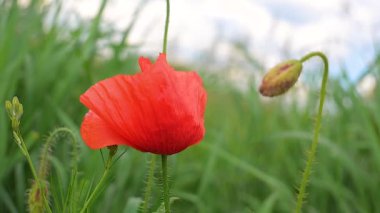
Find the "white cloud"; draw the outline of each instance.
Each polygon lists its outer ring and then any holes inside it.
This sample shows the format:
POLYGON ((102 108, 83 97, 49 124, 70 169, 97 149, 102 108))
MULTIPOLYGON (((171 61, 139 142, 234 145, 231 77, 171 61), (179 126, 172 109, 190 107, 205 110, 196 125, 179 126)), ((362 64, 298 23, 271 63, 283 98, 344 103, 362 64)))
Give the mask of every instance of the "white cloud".
MULTIPOLYGON (((284 48, 292 57, 298 57, 308 51, 317 50, 326 51, 331 58, 331 62, 336 65, 347 62, 347 57, 350 63, 364 64, 371 59, 371 46, 377 29, 380 24, 380 1, 376 0, 322 0, 316 1, 294 0, 262 0, 258 1, 244 0, 176 0, 171 2, 171 21, 169 37, 170 41, 177 41, 175 49, 179 57, 197 56, 212 46, 214 40, 223 37, 230 39, 243 36, 249 39, 246 46, 252 54, 256 54, 260 58, 266 58, 265 63, 272 63, 282 57, 284 48)), ((161 50, 165 11, 165 0, 150 0, 146 5, 130 38, 131 42, 138 43, 145 42, 143 50, 152 52, 161 50)), ((107 7, 104 18, 113 23, 120 29, 124 29, 131 20, 132 14, 140 1, 112 0, 107 7)), ((79 12, 83 17, 90 18, 96 14, 100 1, 96 4, 90 0, 70 0, 65 2, 66 8, 79 12)), ((359 69, 356 65, 355 69, 359 69)))

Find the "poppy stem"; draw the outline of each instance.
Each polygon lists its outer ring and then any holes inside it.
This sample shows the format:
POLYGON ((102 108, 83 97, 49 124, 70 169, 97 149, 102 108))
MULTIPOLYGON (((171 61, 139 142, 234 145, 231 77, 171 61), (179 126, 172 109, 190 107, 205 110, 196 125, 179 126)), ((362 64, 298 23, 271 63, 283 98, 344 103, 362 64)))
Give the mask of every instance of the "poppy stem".
POLYGON ((144 213, 148 213, 149 209, 149 203, 151 195, 152 190, 152 186, 154 178, 154 173, 156 166, 156 155, 151 155, 151 158, 149 162, 149 168, 146 182, 146 186, 144 196, 144 200, 142 208, 142 212, 144 213))
MULTIPOLYGON (((162 163, 162 178, 163 184, 162 182, 163 188, 163 198, 165 210, 165 213, 170 213, 169 193, 168 179, 167 174, 167 155, 161 155, 162 163)), ((170 16, 170 0, 166 0, 166 15, 165 26, 163 42, 163 53, 166 54, 167 52, 167 44, 168 32, 170 16)))
POLYGON ((86 211, 89 207, 100 191, 104 183, 108 176, 112 163, 113 156, 116 154, 117 150, 117 146, 109 146, 108 149, 109 149, 109 153, 108 158, 106 163, 104 172, 100 180, 93 191, 90 196, 86 201, 83 207, 80 212, 81 213, 85 213, 86 211))
POLYGON ((300 61, 304 62, 309 59, 316 56, 321 58, 324 64, 324 71, 321 89, 320 92, 320 98, 318 112, 315 123, 313 139, 310 149, 307 154, 307 160, 306 165, 302 174, 302 179, 297 197, 297 200, 295 212, 298 213, 302 212, 302 208, 306 195, 306 189, 310 179, 310 176, 313 164, 315 160, 315 156, 317 151, 318 142, 321 125, 322 114, 326 93, 326 88, 329 69, 329 65, 327 57, 321 52, 313 52, 303 57, 300 61))
POLYGON ((170 10, 170 1, 168 0, 166 0, 166 16, 165 27, 163 43, 163 53, 166 54, 167 50, 167 44, 168 30, 169 26, 170 10))
POLYGON ((170 213, 169 193, 168 177, 167 172, 167 155, 161 155, 162 163, 162 178, 163 184, 162 182, 163 188, 163 198, 165 210, 165 213, 170 213))

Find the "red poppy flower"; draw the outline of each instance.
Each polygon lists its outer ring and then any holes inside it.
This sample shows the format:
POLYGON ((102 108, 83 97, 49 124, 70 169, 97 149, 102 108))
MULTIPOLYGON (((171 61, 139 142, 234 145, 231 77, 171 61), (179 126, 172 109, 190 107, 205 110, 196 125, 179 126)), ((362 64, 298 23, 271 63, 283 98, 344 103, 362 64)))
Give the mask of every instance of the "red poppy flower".
POLYGON ((197 144, 205 135, 204 120, 204 114, 207 96, 200 77, 196 72, 177 72, 167 63, 165 54, 160 54, 154 65, 146 58, 140 57, 139 62, 142 72, 132 75, 118 75, 98 82, 81 95, 80 100, 90 110, 85 116, 80 130, 83 139, 90 148, 97 149, 113 145, 127 145, 143 152, 168 155, 177 153, 192 145, 197 144))

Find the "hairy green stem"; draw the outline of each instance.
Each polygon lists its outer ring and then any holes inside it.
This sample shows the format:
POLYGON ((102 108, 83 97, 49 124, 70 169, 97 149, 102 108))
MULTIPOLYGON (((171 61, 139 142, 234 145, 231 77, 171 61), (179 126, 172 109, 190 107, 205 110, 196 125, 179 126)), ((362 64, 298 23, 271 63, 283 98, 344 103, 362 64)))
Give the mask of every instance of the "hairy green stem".
POLYGON ((170 213, 169 193, 168 177, 167 172, 167 155, 161 155, 162 165, 162 176, 163 194, 163 198, 165 209, 165 213, 170 213))
POLYGON ((46 178, 48 171, 49 166, 50 168, 49 162, 51 149, 56 145, 58 135, 65 133, 69 136, 72 142, 72 157, 71 168, 77 170, 77 166, 76 164, 78 156, 77 149, 77 143, 73 132, 69 129, 65 127, 62 127, 55 129, 49 136, 46 140, 46 142, 43 147, 41 153, 41 157, 38 172, 38 177, 43 180, 46 179, 46 178))
POLYGON ((151 195, 153 182, 154 177, 154 173, 156 165, 156 155, 152 155, 149 164, 149 169, 147 178, 146 183, 145 193, 144 196, 144 200, 142 208, 142 212, 144 213, 148 213, 149 209, 149 203, 151 195))
POLYGON ((23 140, 19 130, 17 130, 17 134, 15 131, 15 133, 18 137, 20 144, 21 142, 20 146, 22 149, 22 151, 27 160, 27 161, 32 172, 32 174, 34 178, 37 183, 43 199, 44 200, 44 204, 47 212, 52 213, 52 211, 49 205, 49 203, 46 197, 45 193, 45 189, 42 184, 37 174, 36 170, 34 166, 27 148, 25 144, 24 140, 23 140))
POLYGON ((163 43, 163 53, 166 54, 167 50, 167 44, 168 30, 169 26, 170 10, 170 1, 168 0, 166 0, 166 16, 165 27, 163 43))
POLYGON ((40 160, 37 173, 38 180, 43 186, 43 191, 41 192, 39 185, 36 180, 31 187, 28 194, 28 206, 30 212, 42 212, 46 205, 44 199, 49 200, 49 191, 47 183, 48 183, 47 177, 50 169, 50 160, 52 149, 55 145, 59 139, 60 135, 64 133, 69 136, 72 142, 73 146, 73 152, 75 156, 71 157, 73 158, 71 168, 76 169, 77 149, 75 137, 71 130, 63 127, 64 128, 58 128, 53 131, 46 140, 46 141, 42 148, 40 156, 40 160), (39 199, 40 196, 43 199, 39 199))
POLYGON ((105 165, 105 169, 102 176, 100 180, 96 186, 94 190, 86 201, 83 207, 80 212, 80 213, 84 213, 89 207, 98 194, 101 189, 103 184, 107 178, 112 164, 112 160, 114 155, 116 154, 117 148, 109 148, 109 153, 107 161, 105 165))
POLYGON ((295 212, 300 213, 302 210, 303 205, 306 194, 306 189, 309 182, 310 177, 317 150, 318 142, 319 138, 319 134, 321 126, 322 112, 326 94, 326 88, 329 69, 328 58, 321 52, 313 52, 303 57, 300 61, 303 62, 313 57, 319 57, 323 60, 324 66, 324 70, 321 89, 320 92, 320 98, 318 112, 316 118, 313 136, 313 140, 310 148, 307 154, 307 161, 304 170, 302 174, 302 178, 297 197, 297 200, 295 212))

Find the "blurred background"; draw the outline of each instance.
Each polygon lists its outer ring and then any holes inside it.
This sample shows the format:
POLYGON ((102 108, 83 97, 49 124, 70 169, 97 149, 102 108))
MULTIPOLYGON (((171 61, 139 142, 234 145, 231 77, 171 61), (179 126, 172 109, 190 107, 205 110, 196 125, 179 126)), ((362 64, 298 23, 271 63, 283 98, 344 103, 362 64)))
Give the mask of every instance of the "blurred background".
MULTIPOLYGON (((297 0, 232 0, 172 0, 169 36, 168 60, 177 70, 197 70, 202 77, 208 93, 208 102, 206 114, 206 137, 201 144, 169 158, 172 195, 181 198, 173 204, 174 212, 290 212, 294 206, 294 197, 304 164, 305 152, 310 144, 322 72, 321 60, 314 59, 306 63, 302 77, 293 89, 284 96, 272 99, 260 97, 257 88, 265 71, 280 61, 290 58, 299 58, 311 51, 324 51, 330 59, 331 69, 317 161, 310 184, 308 200, 304 212, 380 212, 378 200, 380 196, 380 99, 379 95, 380 41, 380 2, 375 0, 324 0, 312 2, 297 0)), ((65 1, 19 0, 0 0, 0 103, 17 95, 24 105, 22 132, 36 163, 47 135, 56 127, 66 126, 74 131, 80 144, 79 177, 83 186, 80 190, 86 191, 99 179, 103 166, 101 152, 89 150, 81 141, 78 130, 86 109, 79 103, 78 96, 96 81, 121 73, 132 74, 139 70, 137 60, 140 55, 156 58, 161 50, 165 15, 165 0, 69 0, 65 1)), ((23 156, 12 139, 10 125, 5 109, 0 109, 0 208, 2 212, 26 212, 26 192, 30 185, 32 176, 23 156)), ((92 212, 129 212, 132 207, 141 201, 147 169, 146 162, 150 155, 128 150, 116 164, 109 185, 95 203, 92 212)), ((69 154, 70 144, 62 140, 53 151, 50 183, 53 199, 52 204, 54 212, 61 212, 62 204, 57 201, 64 197, 70 180, 69 154)), ((159 187, 154 187, 153 208, 160 205, 159 187)))

